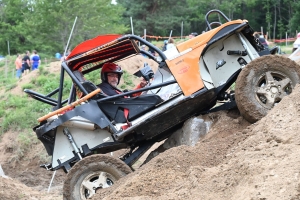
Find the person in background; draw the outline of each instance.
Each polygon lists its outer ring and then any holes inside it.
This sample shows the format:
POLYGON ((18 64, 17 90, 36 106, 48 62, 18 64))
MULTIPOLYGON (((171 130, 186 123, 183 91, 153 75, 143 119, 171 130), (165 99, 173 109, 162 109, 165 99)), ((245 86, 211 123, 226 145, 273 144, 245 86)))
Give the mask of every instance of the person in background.
POLYGON ((64 56, 61 56, 61 61, 65 61, 65 60, 69 55, 71 52, 70 48, 69 50, 68 48, 67 52, 62 54, 64 56))
MULTIPOLYGON (((146 51, 146 45, 142 45, 141 48, 141 50, 146 51)), ((146 54, 142 53, 141 54, 142 56, 146 58, 148 58, 148 56, 146 54)))
POLYGON ((33 55, 31 59, 32 67, 32 71, 38 69, 39 66, 41 61, 40 62, 40 58, 39 55, 38 55, 36 50, 33 50, 33 55))
POLYGON ((164 45, 163 43, 162 51, 166 51, 167 49, 168 40, 164 40, 164 45))
POLYGON ((261 36, 260 34, 259 38, 260 42, 264 45, 265 48, 269 48, 268 43, 262 34, 261 36))
POLYGON ((29 73, 30 69, 30 57, 29 59, 30 52, 28 51, 26 51, 25 55, 22 60, 22 73, 27 74, 29 73))
POLYGON ((155 50, 151 48, 149 48, 148 52, 155 57, 155 50))
POLYGON ((199 35, 197 34, 199 33, 193 32, 189 35, 189 39, 191 39, 199 35))
POLYGON ((59 60, 61 59, 61 55, 58 51, 55 55, 55 57, 58 61, 59 60))
POLYGON ((263 46, 267 49, 269 48, 268 44, 263 35, 258 34, 260 33, 255 32, 254 35, 257 39, 258 37, 258 39, 263 46))
POLYGON ((22 58, 20 54, 17 54, 17 57, 15 61, 16 71, 16 78, 20 79, 22 72, 22 58))
POLYGON ((168 43, 166 47, 167 51, 168 50, 172 48, 175 48, 174 39, 173 38, 169 38, 168 43))

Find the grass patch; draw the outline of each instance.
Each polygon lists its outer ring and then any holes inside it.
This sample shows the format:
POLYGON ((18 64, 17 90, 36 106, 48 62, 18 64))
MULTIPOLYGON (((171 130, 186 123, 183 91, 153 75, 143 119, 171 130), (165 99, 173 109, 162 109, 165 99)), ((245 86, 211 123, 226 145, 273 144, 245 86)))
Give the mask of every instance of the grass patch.
POLYGON ((6 85, 5 90, 6 92, 13 89, 13 88, 17 87, 17 84, 15 83, 10 84, 6 85))
POLYGON ((22 90, 27 89, 33 89, 34 88, 34 84, 30 83, 27 83, 21 86, 22 90))
POLYGON ((134 79, 134 75, 131 74, 124 70, 124 72, 122 76, 124 81, 124 85, 123 83, 120 87, 122 89, 131 89, 135 86, 132 80, 134 79))
POLYGON ((37 118, 51 111, 51 108, 47 105, 43 103, 37 101, 26 96, 8 95, 6 101, 0 101, 0 115, 2 118, 1 128, 1 132, 3 133, 9 130, 18 131, 25 129, 30 129, 36 125, 37 125, 37 118))

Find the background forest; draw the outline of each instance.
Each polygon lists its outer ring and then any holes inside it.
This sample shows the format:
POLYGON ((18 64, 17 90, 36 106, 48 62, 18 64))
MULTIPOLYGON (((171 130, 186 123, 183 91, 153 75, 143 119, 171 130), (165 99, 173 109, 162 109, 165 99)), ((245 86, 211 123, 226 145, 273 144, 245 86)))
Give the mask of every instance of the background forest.
POLYGON ((94 37, 100 34, 114 33, 121 34, 131 33, 130 18, 132 16, 134 31, 134 35, 144 35, 144 29, 147 29, 147 35, 159 36, 168 36, 172 29, 172 36, 188 35, 191 31, 200 33, 206 28, 205 19, 205 14, 212 9, 220 9, 229 19, 247 19, 254 30, 259 32, 263 26, 264 32, 268 32, 269 39, 278 39, 285 38, 286 34, 290 37, 295 37, 297 31, 300 31, 300 0, 294 0, 192 0, 118 0, 116 4, 112 4, 110 0, 4 0, 0 0, 0 54, 4 55, 8 55, 8 40, 9 42, 10 54, 22 53, 26 50, 30 50, 35 49, 39 52, 45 52, 50 53, 63 52, 67 43, 72 26, 76 16, 78 17, 70 45, 71 50, 80 42, 94 37), (183 23, 183 31, 181 34, 181 27, 183 23))

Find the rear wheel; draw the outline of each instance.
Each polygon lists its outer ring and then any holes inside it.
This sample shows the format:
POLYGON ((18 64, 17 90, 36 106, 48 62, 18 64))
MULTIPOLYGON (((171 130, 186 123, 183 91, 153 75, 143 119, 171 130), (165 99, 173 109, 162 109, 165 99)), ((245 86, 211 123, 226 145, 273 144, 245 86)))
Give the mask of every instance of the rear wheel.
POLYGON ((279 55, 267 55, 256 59, 249 63, 241 72, 238 77, 236 82, 235 95, 236 102, 242 116, 247 120, 252 123, 256 122, 266 115, 270 109, 271 109, 285 97, 292 92, 294 87, 300 80, 300 69, 299 65, 290 59, 279 55))
POLYGON ((70 199, 79 199, 83 200, 91 198, 95 194, 97 190, 109 187, 122 177, 132 172, 128 165, 118 159, 105 155, 93 155, 85 158, 76 163, 69 172, 63 186, 63 196, 65 200, 70 199))

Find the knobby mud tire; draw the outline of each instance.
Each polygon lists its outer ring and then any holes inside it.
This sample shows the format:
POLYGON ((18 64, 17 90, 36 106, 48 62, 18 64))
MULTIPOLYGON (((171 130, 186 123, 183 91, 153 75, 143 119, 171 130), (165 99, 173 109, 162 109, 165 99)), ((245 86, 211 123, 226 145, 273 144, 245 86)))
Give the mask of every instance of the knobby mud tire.
MULTIPOLYGON (((269 106, 264 106, 258 97, 258 93, 257 90, 261 88, 256 86, 260 78, 266 74, 271 74, 270 72, 276 74, 284 75, 290 79, 291 91, 300 80, 300 67, 297 63, 286 57, 281 56, 277 55, 267 55, 258 58, 254 60, 248 64, 243 69, 239 75, 236 81, 235 92, 235 97, 238 109, 243 117, 248 121, 252 123, 257 121, 266 116, 268 112, 271 108, 265 108, 269 106)), ((280 85, 276 82, 279 86, 280 90, 280 85)))
POLYGON ((85 158, 77 162, 71 169, 67 175, 67 177, 64 183, 63 190, 63 199, 66 200, 76 199, 80 200, 82 196, 81 191, 82 184, 84 179, 92 174, 92 173, 103 172, 107 173, 116 181, 123 177, 132 172, 129 166, 122 161, 116 158, 106 155, 101 155, 92 155, 85 158))

